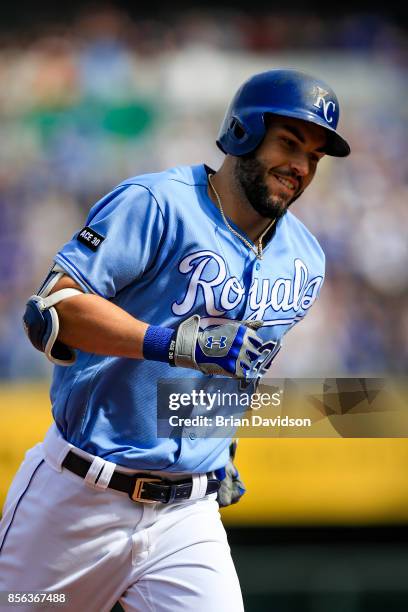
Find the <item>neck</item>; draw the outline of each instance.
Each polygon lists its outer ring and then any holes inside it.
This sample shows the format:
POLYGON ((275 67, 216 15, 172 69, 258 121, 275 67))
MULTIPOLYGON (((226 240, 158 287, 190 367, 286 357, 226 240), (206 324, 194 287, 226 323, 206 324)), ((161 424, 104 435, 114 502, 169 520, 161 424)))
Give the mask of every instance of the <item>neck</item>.
MULTIPOLYGON (((262 216, 253 208, 239 188, 234 177, 232 158, 228 155, 219 170, 212 177, 212 183, 220 198, 224 214, 249 237, 251 241, 255 242, 270 225, 272 220, 262 216)), ((209 183, 207 190, 210 198, 218 207, 217 197, 209 183)))

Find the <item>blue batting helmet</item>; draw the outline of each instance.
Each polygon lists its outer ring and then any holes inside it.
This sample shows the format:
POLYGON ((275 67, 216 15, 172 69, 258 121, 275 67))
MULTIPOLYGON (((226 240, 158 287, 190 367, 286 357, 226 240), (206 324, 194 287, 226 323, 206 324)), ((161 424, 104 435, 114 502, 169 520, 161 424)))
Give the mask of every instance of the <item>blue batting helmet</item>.
POLYGON ((333 156, 344 157, 350 154, 350 146, 336 131, 339 115, 339 103, 333 90, 324 82, 302 72, 286 69, 277 69, 254 75, 241 86, 235 95, 227 111, 218 136, 217 145, 223 152, 236 156, 241 156, 251 152, 260 144, 266 133, 265 114, 271 113, 303 120, 324 127, 328 135, 324 153, 333 156))

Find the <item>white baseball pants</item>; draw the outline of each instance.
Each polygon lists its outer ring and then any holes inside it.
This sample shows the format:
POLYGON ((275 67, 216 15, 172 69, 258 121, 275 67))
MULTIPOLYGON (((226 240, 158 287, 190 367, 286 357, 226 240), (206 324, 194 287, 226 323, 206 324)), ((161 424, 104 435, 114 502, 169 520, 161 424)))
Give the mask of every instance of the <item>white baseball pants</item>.
MULTIPOLYGON (((128 612, 239 612, 243 610, 240 588, 214 494, 203 498, 165 505, 160 503, 150 504, 130 501, 128 495, 105 487, 110 477, 98 481, 98 486, 92 483, 92 473, 85 480, 60 466, 71 446, 57 434, 54 425, 43 442, 28 451, 9 490, 0 524, 0 591, 51 591, 65 594, 69 603, 57 609, 93 612, 109 612, 117 600, 128 612)), ((1 604, 0 609, 10 612, 13 608, 25 612, 34 610, 33 605, 12 606, 1 604)), ((106 474, 111 473, 113 464, 106 462, 106 474)), ((83 456, 93 460, 93 456, 80 451, 83 456)))

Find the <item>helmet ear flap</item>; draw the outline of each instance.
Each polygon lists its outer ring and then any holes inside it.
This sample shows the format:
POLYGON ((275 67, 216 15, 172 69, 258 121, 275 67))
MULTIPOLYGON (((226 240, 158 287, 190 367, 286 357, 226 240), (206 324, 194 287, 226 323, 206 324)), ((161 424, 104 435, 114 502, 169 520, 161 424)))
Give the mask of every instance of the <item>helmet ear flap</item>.
POLYGON ((240 122, 236 117, 232 117, 231 119, 229 128, 236 140, 240 141, 241 140, 246 137, 246 132, 244 128, 240 122))
POLYGON ((226 154, 241 156, 254 152, 257 147, 265 135, 264 112, 253 112, 252 114, 244 113, 240 114, 228 109, 222 125, 216 142, 218 147, 226 154))

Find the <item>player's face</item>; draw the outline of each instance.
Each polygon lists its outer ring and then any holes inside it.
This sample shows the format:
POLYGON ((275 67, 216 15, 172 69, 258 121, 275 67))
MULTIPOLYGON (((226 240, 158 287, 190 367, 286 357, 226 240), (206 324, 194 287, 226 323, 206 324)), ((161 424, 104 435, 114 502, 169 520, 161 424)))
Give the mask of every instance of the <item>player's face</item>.
POLYGON ((324 155, 322 149, 326 142, 326 134, 324 129, 319 126, 300 120, 285 117, 271 116, 268 120, 268 127, 266 135, 261 144, 252 155, 237 158, 235 170, 235 176, 244 192, 247 199, 255 210, 261 215, 265 217, 278 219, 285 214, 290 204, 300 195, 313 179, 319 161, 324 155))

